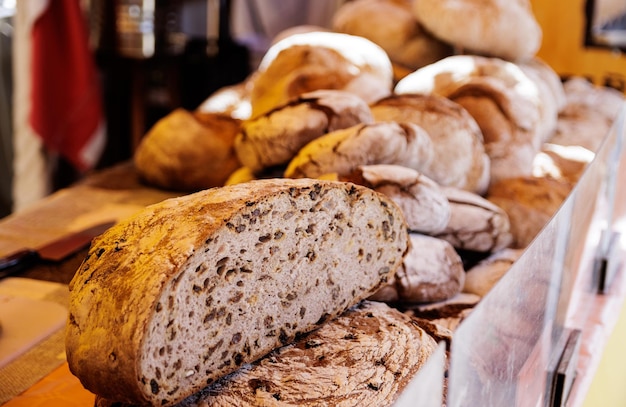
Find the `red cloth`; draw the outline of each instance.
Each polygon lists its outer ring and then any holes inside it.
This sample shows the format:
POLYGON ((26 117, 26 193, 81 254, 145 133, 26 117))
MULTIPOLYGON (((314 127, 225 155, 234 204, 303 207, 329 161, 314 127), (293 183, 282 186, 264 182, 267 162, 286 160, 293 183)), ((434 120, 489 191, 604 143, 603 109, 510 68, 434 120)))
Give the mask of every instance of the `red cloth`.
POLYGON ((90 147, 102 133, 103 113, 100 84, 94 58, 89 48, 87 27, 78 0, 49 0, 45 10, 35 22, 32 29, 32 77, 30 122, 35 132, 41 137, 46 148, 59 154, 66 159, 77 169, 83 171, 91 168, 95 165, 101 151, 90 147))

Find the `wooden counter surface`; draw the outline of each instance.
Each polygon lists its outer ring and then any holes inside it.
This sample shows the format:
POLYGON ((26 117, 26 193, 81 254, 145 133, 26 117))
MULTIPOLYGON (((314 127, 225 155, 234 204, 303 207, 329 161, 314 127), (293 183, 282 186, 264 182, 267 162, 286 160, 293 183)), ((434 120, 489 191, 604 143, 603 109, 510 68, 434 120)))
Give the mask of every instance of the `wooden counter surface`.
MULTIPOLYGON (((182 194, 149 187, 141 183, 132 163, 123 163, 105 170, 97 172, 69 188, 63 189, 47 197, 30 207, 19 212, 0 219, 0 257, 26 247, 35 248, 75 231, 105 221, 118 221, 149 205, 182 194)), ((88 249, 84 249, 60 263, 44 263, 24 272, 19 276, 43 280, 65 283, 69 282, 85 256, 88 249)))

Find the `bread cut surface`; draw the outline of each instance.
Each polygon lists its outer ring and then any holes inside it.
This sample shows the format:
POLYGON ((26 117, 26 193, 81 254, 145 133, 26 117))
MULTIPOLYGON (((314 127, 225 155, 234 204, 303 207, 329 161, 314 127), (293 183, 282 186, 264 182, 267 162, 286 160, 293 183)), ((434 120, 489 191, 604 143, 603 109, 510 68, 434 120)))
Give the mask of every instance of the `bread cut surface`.
POLYGON ((348 183, 303 179, 299 180, 269 179, 213 189, 161 202, 116 225, 94 241, 86 258, 70 284, 70 305, 66 344, 67 358, 71 370, 88 390, 111 400, 141 404, 172 405, 198 391, 219 378, 291 341, 298 335, 312 330, 368 296, 393 275, 408 249, 407 228, 399 208, 388 198, 369 189, 348 183))

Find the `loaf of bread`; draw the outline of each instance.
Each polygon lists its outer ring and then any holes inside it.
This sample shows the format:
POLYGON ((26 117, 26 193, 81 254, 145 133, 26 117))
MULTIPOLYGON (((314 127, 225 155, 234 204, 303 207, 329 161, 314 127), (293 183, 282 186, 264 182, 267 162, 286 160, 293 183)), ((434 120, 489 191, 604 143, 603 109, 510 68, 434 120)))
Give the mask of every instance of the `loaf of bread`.
POLYGON ((572 77, 563 84, 566 97, 566 102, 558 117, 557 127, 553 137, 549 139, 550 143, 568 146, 581 146, 595 153, 598 149, 610 130, 624 105, 625 98, 623 94, 615 89, 594 85, 584 78, 580 77, 572 77))
MULTIPOLYGON (((382 303, 363 301, 337 318, 325 323, 318 329, 290 344, 280 348, 254 363, 242 366, 239 370, 184 400, 176 407, 217 406, 355 406, 391 406, 411 379, 437 347, 435 340, 403 313, 382 303)), ((99 399, 96 405, 100 407, 128 407, 99 399)))
POLYGON ((466 53, 499 57, 510 61, 523 61, 532 58, 540 48, 542 37, 542 28, 536 20, 529 0, 418 0, 412 2, 413 10, 418 21, 436 37, 451 44, 466 53))
POLYGON ((251 117, 251 109, 250 96, 252 85, 252 80, 253 74, 244 81, 236 84, 225 86, 217 90, 210 95, 197 107, 196 111, 203 113, 217 113, 227 115, 239 120, 245 120, 251 117))
POLYGON ((516 249, 506 248, 493 253, 481 261, 476 265, 467 270, 463 292, 474 294, 484 297, 497 283, 506 273, 514 263, 523 254, 523 249, 516 249))
POLYGON ((430 137, 421 127, 412 123, 401 123, 390 121, 356 125, 345 129, 336 130, 316 139, 305 145, 291 161, 284 172, 284 176, 290 178, 316 178, 326 174, 335 173, 340 176, 348 175, 362 165, 385 164, 392 164, 412 168, 419 171, 423 168, 428 168, 434 157, 434 147, 430 137))
POLYGON ((392 280, 376 292, 370 299, 394 303, 426 303, 443 301, 453 297, 461 292, 465 278, 465 271, 460 257, 451 244, 444 240, 429 236, 415 233, 410 233, 411 248, 403 263, 392 280))
POLYGON ((70 285, 69 319, 66 338, 67 359, 71 371, 89 391, 115 401, 166 406, 175 404, 223 376, 316 328, 372 294, 394 275, 409 247, 407 228, 399 208, 388 198, 367 188, 348 183, 303 179, 298 180, 274 179, 253 181, 228 187, 215 188, 158 203, 119 223, 95 240, 70 285))
POLYGON ((461 106, 470 114, 480 127, 484 140, 484 148, 490 159, 490 176, 491 182, 501 179, 530 175, 532 170, 532 162, 543 141, 541 101, 538 85, 527 76, 518 65, 498 58, 492 58, 469 55, 455 55, 415 71, 400 81, 394 89, 397 94, 416 93, 435 94, 448 98, 461 106))
POLYGON ((500 250, 509 246, 513 239, 509 217, 504 209, 479 195, 457 188, 447 187, 442 189, 449 200, 451 211, 450 220, 445 230, 435 236, 450 242, 455 248, 475 252, 491 252, 500 250))
POLYGON ((487 193, 486 198, 505 211, 509 218, 512 241, 510 247, 515 248, 526 248, 556 212, 572 190, 573 185, 569 182, 548 177, 520 177, 498 182, 492 185, 487 193))
POLYGON ((595 158, 595 154, 591 151, 581 146, 573 145, 561 145, 549 143, 544 143, 540 151, 535 157, 533 164, 533 177, 550 177, 562 181, 571 183, 573 185, 577 183, 587 167, 595 158))
POLYGON ((388 56, 383 49, 366 38, 342 33, 315 31, 290 35, 272 45, 262 59, 254 77, 251 95, 252 118, 269 111, 304 93, 320 89, 335 89, 353 92, 369 103, 390 93, 393 85, 393 69, 388 56))
POLYGON ((241 165, 235 153, 234 141, 240 127, 240 121, 224 114, 192 112, 179 108, 170 113, 156 123, 142 139, 133 156, 134 164, 141 179, 150 185, 169 190, 192 192, 212 187, 222 186, 231 173, 241 165))
POLYGON ((434 147, 434 157, 428 166, 422 165, 418 170, 442 186, 451 186, 465 189, 478 193, 483 193, 489 185, 490 161, 485 150, 483 135, 477 123, 462 106, 439 95, 397 94, 379 100, 370 105, 375 121, 393 121, 413 123, 424 129, 431 139, 434 147))
POLYGON ((287 103, 253 119, 246 120, 242 124, 241 129, 235 140, 235 149, 240 162, 256 173, 266 168, 281 165, 286 165, 298 152, 305 145, 311 141, 327 133, 359 124, 373 122, 373 118, 369 107, 365 101, 355 94, 346 91, 336 90, 318 90, 303 94, 287 103))
POLYGON ((565 107, 566 101, 566 97, 564 87, 559 74, 549 65, 544 61, 538 58, 534 58, 530 60, 517 65, 537 86, 540 105, 540 133, 542 142, 549 140, 554 134, 556 130, 559 113, 565 107))
POLYGON ((444 230, 450 219, 450 205, 447 197, 440 186, 432 180, 415 170, 410 168, 397 165, 388 165, 380 164, 359 166, 354 172, 341 177, 335 177, 339 180, 366 186, 391 198, 401 209, 410 231, 428 234, 438 233, 444 230))
POLYGON ((364 37, 375 43, 385 50, 393 64, 399 66, 407 71, 411 71, 436 61, 452 54, 453 50, 450 45, 432 36, 419 24, 412 11, 411 2, 404 0, 361 0, 345 2, 340 6, 333 17, 332 26, 335 31, 364 37))

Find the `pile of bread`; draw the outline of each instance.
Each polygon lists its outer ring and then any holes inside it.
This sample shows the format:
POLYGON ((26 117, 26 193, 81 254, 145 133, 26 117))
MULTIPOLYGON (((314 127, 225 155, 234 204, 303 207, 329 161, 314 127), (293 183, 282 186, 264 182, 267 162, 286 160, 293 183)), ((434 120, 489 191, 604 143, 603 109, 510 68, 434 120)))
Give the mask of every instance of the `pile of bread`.
POLYGON ((188 194, 156 205, 119 224, 96 240, 72 283, 67 348, 70 368, 97 397, 100 406, 121 405, 390 405, 442 339, 450 340, 457 325, 513 264, 563 202, 598 149, 623 104, 623 94, 576 77, 564 81, 536 55, 543 36, 527 0, 354 0, 343 3, 336 13, 332 30, 300 26, 279 35, 257 68, 245 82, 218 90, 193 112, 178 109, 159 121, 145 136, 134 155, 135 168, 147 184, 188 194))

